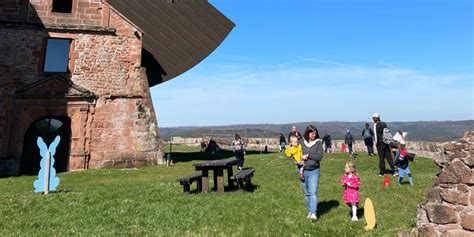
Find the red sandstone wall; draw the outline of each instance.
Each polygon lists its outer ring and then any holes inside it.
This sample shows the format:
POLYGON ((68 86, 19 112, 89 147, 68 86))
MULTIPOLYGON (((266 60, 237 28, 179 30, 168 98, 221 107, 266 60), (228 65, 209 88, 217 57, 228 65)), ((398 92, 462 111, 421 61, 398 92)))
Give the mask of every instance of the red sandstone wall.
POLYGON ((29 18, 22 17, 23 6, 28 6, 28 1, 20 1, 20 7, 14 7, 17 1, 1 0, 0 7, 0 20, 33 22, 35 13, 44 24, 44 28, 18 27, 13 23, 0 24, 0 85, 0 132, 7 135, 0 137, 0 158, 13 158, 18 160, 21 155, 22 139, 29 125, 38 118, 49 115, 68 116, 72 121, 71 155, 68 169, 73 170, 88 168, 140 166, 160 162, 159 133, 145 73, 141 67, 141 31, 98 0, 74 0, 75 7, 72 14, 50 13, 50 0, 32 0, 28 10, 29 18), (71 74, 67 77, 76 84, 94 93, 99 98, 91 104, 62 100, 50 101, 46 104, 32 101, 22 101, 20 105, 14 106, 14 92, 26 85, 35 82, 45 77, 41 71, 44 54, 44 43, 47 36, 73 38, 71 74), (58 24, 64 25, 66 30, 55 30, 58 24), (104 26, 103 30, 98 30, 97 26, 104 26), (108 29, 115 28, 115 34, 108 29), (92 25, 97 28, 87 28, 92 25))
POLYGON ((7 21, 14 21, 49 24, 64 24, 87 25, 91 25, 100 26, 103 21, 103 16, 104 4, 99 0, 73 0, 72 13, 64 13, 52 12, 52 0, 1 0, 0 7, 0 20, 7 21))

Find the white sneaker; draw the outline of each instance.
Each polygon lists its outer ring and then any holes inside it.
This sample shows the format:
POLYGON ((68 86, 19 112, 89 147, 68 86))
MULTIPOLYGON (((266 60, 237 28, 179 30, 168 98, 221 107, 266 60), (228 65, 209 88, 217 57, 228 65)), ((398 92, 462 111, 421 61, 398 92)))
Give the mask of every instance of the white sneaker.
POLYGON ((353 216, 351 219, 351 221, 359 221, 357 216, 353 216))
POLYGON ((312 221, 316 221, 317 220, 317 216, 313 213, 311 214, 309 219, 312 221))
POLYGON ((310 211, 307 216, 307 219, 310 219, 311 215, 310 211))

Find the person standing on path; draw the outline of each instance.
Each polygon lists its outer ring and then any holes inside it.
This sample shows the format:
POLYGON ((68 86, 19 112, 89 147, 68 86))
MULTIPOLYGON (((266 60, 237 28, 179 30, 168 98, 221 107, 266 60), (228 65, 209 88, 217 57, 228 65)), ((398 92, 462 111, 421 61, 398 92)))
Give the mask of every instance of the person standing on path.
POLYGON ((370 127, 369 123, 367 123, 366 122, 365 127, 362 132, 362 136, 364 137, 364 142, 367 148, 368 154, 370 156, 374 156, 374 147, 373 149, 374 141, 373 143, 374 137, 374 133, 372 129, 370 127))
POLYGON ((349 151, 349 155, 352 156, 353 154, 353 148, 354 140, 352 134, 351 135, 350 130, 347 130, 347 132, 345 136, 345 143, 348 147, 349 151))
POLYGON ((379 158, 379 173, 378 175, 382 177, 385 175, 385 159, 388 162, 392 172, 394 176, 395 176, 399 175, 395 168, 394 163, 394 162, 391 157, 390 151, 390 147, 389 145, 384 143, 383 140, 383 132, 384 128, 388 128, 387 127, 386 123, 381 121, 380 116, 379 114, 375 113, 374 113, 372 117, 374 124, 376 146, 379 158))

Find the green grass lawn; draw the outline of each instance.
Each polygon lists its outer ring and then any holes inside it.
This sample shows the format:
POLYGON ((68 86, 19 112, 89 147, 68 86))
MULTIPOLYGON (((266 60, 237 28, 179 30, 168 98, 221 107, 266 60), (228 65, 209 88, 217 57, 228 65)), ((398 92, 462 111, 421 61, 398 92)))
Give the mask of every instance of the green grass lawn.
MULTIPOLYGON (((255 235, 272 236, 304 236, 305 234, 331 236, 352 236, 357 235, 394 236, 398 231, 414 228, 416 219, 416 208, 424 199, 425 193, 432 185, 434 175, 439 171, 431 160, 417 157, 410 165, 414 176, 415 186, 404 185, 400 188, 394 183, 388 188, 382 187, 383 178, 377 176, 378 158, 360 154, 356 160, 361 180, 360 196, 362 201, 369 196, 375 205, 378 228, 370 232, 364 231, 365 222, 362 217, 359 222, 350 222, 349 210, 342 201, 343 188, 339 184, 348 155, 341 154, 326 154, 321 164, 321 175, 318 194, 318 222, 312 223, 306 219, 307 213, 301 188, 292 162, 278 153, 260 154, 254 151, 246 155, 245 167, 253 167, 256 171, 252 182, 256 186, 254 192, 240 192, 230 191, 223 194, 212 193, 185 195, 176 179, 180 177, 194 172, 192 164, 202 160, 232 157, 232 153, 224 151, 215 156, 207 153, 199 153, 197 148, 178 147, 174 146, 172 156, 175 161, 175 167, 157 166, 127 170, 114 170, 106 169, 60 174, 59 192, 43 195, 33 193, 33 181, 37 178, 32 176, 0 178, 0 236, 11 235, 34 236, 59 235, 140 235, 179 236, 185 235, 200 236, 251 236, 255 235)), ((209 184, 213 187, 212 178, 209 184)), ((190 189, 195 189, 195 183, 190 189)))

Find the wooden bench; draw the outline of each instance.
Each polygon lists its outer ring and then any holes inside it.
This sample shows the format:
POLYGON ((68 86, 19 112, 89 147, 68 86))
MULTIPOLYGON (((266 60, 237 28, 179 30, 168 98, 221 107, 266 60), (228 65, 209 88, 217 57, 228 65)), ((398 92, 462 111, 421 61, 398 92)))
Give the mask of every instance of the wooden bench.
POLYGON ((253 177, 255 170, 253 169, 247 169, 239 171, 233 178, 236 180, 237 184, 237 187, 241 190, 245 189, 250 190, 253 188, 251 181, 252 176, 253 177))
POLYGON ((190 192, 190 185, 195 181, 197 181, 197 188, 198 192, 201 191, 202 179, 202 172, 197 172, 193 174, 182 178, 178 180, 183 187, 183 192, 188 193, 190 192))

